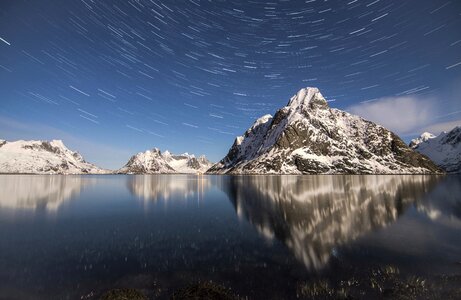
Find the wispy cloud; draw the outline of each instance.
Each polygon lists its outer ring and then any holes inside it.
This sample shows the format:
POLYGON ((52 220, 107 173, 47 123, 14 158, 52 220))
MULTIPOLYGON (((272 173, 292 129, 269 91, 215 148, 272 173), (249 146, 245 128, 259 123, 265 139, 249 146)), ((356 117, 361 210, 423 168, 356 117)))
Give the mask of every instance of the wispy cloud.
POLYGON ((444 131, 448 131, 452 129, 457 126, 461 126, 461 119, 457 119, 457 120, 445 122, 443 122, 431 124, 421 130, 421 132, 428 132, 433 133, 437 135, 440 133, 444 131))
POLYGON ((435 103, 434 99, 423 99, 413 96, 406 96, 402 97, 389 97, 370 102, 366 102, 351 106, 347 110, 354 114, 377 123, 401 135, 416 133, 421 128, 427 126, 437 113, 438 110, 434 103, 435 103))
POLYGON ((461 109, 459 101, 460 89, 456 86, 443 91, 439 91, 426 95, 415 95, 388 97, 377 99, 372 101, 364 102, 350 106, 346 110, 352 113, 379 124, 389 129, 403 137, 415 136, 427 131, 436 134, 441 132, 450 130, 456 126, 461 125, 461 109))

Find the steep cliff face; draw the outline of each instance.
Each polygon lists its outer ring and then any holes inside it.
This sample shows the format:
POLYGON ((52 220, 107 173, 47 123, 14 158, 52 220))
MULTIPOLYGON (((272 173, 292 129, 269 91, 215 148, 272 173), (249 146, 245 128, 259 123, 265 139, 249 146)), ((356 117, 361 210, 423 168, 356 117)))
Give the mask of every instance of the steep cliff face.
POLYGON ((417 153, 407 146, 398 136, 381 126, 341 110, 330 108, 322 95, 317 88, 304 88, 292 97, 286 106, 278 110, 274 117, 266 115, 257 120, 252 127, 247 130, 243 136, 237 137, 226 157, 212 167, 208 172, 215 174, 320 174, 360 174, 439 173, 443 171, 435 165, 426 157, 417 153))

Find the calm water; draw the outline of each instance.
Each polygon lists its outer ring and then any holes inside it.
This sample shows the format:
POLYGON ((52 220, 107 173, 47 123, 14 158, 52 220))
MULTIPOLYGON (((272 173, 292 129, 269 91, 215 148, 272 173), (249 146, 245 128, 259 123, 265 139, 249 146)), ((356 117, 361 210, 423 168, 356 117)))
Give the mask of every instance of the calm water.
POLYGON ((106 290, 119 287, 138 288, 153 297, 168 298, 174 290, 199 280, 211 280, 231 288, 237 294, 254 298, 295 298, 297 284, 319 278, 336 278, 351 270, 365 269, 380 265, 395 265, 404 273, 431 276, 435 274, 461 274, 461 176, 212 176, 161 175, 155 176, 54 176, 0 175, 0 299, 96 299, 106 290))

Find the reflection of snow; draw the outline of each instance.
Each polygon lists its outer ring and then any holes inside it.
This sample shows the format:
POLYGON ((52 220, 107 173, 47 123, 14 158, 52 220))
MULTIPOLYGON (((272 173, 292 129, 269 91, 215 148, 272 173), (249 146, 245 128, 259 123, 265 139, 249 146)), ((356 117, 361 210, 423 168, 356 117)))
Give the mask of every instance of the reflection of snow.
POLYGON ((141 198, 145 201, 153 201, 175 199, 184 199, 197 197, 202 198, 204 193, 212 186, 207 176, 183 175, 136 175, 134 176, 129 176, 127 182, 127 186, 131 193, 141 198))
POLYGON ((61 176, 17 175, 0 175, 0 203, 0 207, 4 208, 23 209, 44 209, 48 211, 56 211, 62 203, 74 196, 78 195, 85 184, 89 183, 92 180, 81 176, 61 176))
POLYGON ((373 230, 384 227, 395 220, 403 211, 407 205, 418 199, 432 188, 440 177, 419 175, 413 176, 369 176, 258 176, 236 177, 231 179, 230 186, 226 189, 239 215, 244 216, 251 222, 260 233, 266 237, 274 236, 286 244, 293 252, 295 256, 305 264, 308 269, 320 269, 327 264, 334 248, 339 245, 347 243, 373 230))
POLYGON ((461 176, 453 176, 446 176, 436 188, 427 197, 417 204, 418 211, 425 214, 434 222, 450 227, 457 228, 461 228, 461 176), (444 201, 431 201, 431 199, 441 199, 444 201))

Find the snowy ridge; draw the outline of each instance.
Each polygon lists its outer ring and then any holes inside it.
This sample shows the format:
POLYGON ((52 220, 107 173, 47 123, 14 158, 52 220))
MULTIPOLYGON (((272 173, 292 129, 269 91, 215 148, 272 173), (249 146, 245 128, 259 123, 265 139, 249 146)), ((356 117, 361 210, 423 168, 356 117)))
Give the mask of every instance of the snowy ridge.
POLYGON ((141 152, 131 157, 130 159, 124 167, 116 171, 116 173, 123 174, 162 174, 177 173, 188 174, 203 173, 207 171, 213 164, 207 160, 205 156, 195 157, 195 155, 186 153, 178 155, 173 154, 168 151, 162 152, 157 148, 153 148, 152 150, 148 150, 144 152, 141 152))
POLYGON ((337 109, 330 108, 325 99, 317 88, 304 88, 291 98, 286 106, 277 111, 274 117, 267 115, 257 120, 251 128, 247 130, 243 136, 237 137, 226 157, 212 167, 208 172, 214 174, 339 174, 364 174, 437 173, 443 172, 427 158, 413 151, 396 135, 383 127, 359 117, 337 109))
POLYGON ((420 144, 436 137, 436 136, 431 133, 427 132, 424 132, 421 136, 415 139, 412 139, 409 145, 411 148, 415 148, 416 146, 420 144))
POLYGON ((85 161, 83 157, 77 152, 72 151, 67 148, 61 140, 44 141, 38 140, 25 141, 21 140, 10 142, 4 140, 0 140, 0 173, 15 173, 38 174, 104 174, 110 172, 85 161))
POLYGON ((411 141, 410 146, 416 151, 427 156, 437 165, 449 173, 461 173, 461 127, 458 126, 448 132, 443 132, 438 136, 428 133, 424 133, 418 138, 411 141))

